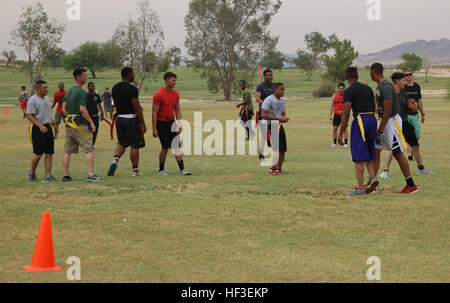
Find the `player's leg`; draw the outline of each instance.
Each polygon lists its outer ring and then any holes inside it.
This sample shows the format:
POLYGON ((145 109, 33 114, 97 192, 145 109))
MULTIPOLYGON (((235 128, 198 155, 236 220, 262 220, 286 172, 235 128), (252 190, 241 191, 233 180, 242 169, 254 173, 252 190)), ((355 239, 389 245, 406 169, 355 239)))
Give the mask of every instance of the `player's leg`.
POLYGON ((393 155, 392 151, 386 151, 385 167, 383 171, 380 175, 380 177, 385 178, 389 178, 389 173, 390 165, 392 161, 393 157, 393 155))
POLYGON ((334 124, 333 129, 333 145, 332 143, 331 147, 335 147, 337 146, 338 132, 338 126, 335 126, 334 124))

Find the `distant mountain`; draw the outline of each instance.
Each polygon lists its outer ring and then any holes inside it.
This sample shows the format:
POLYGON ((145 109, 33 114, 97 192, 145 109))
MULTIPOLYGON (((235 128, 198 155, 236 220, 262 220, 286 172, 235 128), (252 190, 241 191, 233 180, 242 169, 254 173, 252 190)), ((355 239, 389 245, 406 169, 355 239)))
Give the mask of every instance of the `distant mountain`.
POLYGON ((444 37, 443 39, 430 41, 420 40, 413 42, 408 42, 400 44, 391 48, 386 49, 379 52, 365 55, 361 55, 355 60, 355 64, 360 67, 370 65, 376 62, 379 62, 386 66, 391 67, 403 62, 401 56, 405 53, 414 53, 423 58, 423 57, 427 52, 430 56, 430 64, 435 65, 450 64, 450 40, 444 37))

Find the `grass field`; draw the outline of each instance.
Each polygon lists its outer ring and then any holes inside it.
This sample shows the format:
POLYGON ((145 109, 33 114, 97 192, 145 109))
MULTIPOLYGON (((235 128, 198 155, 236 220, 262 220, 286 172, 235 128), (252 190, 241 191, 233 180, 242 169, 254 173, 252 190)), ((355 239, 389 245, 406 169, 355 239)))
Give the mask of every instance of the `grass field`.
MULTIPOLYGON (((116 143, 108 138, 105 123, 101 126, 95 159, 96 170, 105 181, 99 184, 87 184, 85 160, 82 155, 72 157, 71 175, 76 181, 67 185, 59 181, 62 177, 63 135, 57 140, 53 172, 59 182, 51 184, 38 182, 32 185, 25 180, 32 153, 27 131, 28 123, 22 120, 17 108, 11 107, 7 117, 0 111, 0 179, 0 282, 67 282, 65 271, 56 273, 29 274, 20 267, 31 262, 42 212, 51 211, 56 263, 67 270, 66 259, 74 255, 81 259, 81 282, 366 282, 367 260, 370 256, 380 256, 382 282, 449 282, 449 197, 447 185, 450 178, 450 155, 449 100, 444 97, 425 97, 427 120, 423 128, 422 151, 426 166, 435 171, 436 176, 416 176, 416 166, 410 164, 420 193, 402 197, 394 193, 404 188, 404 180, 395 161, 391 168, 391 178, 381 183, 380 194, 359 199, 347 197, 347 193, 356 185, 349 149, 331 149, 331 126, 328 120, 329 99, 311 99, 311 91, 321 78, 317 75, 311 83, 300 80, 298 71, 284 71, 276 74, 277 79, 287 83, 287 111, 291 121, 286 127, 289 149, 286 166, 290 176, 270 177, 253 156, 187 156, 184 163, 195 174, 189 178, 179 177, 176 163, 171 157, 165 166, 171 175, 165 179, 157 176, 159 142, 147 135, 147 146, 141 154, 141 169, 146 176, 132 180, 130 164, 127 155, 122 160, 115 178, 107 178, 106 173, 116 143)), ((238 118, 234 102, 183 103, 184 119, 193 122, 194 112, 202 112, 204 121, 211 119, 225 120, 238 118)), ((205 91, 203 81, 191 71, 179 70, 179 89, 183 99, 218 100, 222 97, 205 91)), ((26 78, 0 69, 0 102, 15 103, 18 88, 26 78)), ((445 89, 448 79, 433 78, 427 83, 419 82, 427 89, 445 89)), ((53 77, 49 71, 52 93, 61 79, 71 84, 70 76, 58 70, 53 77)), ((98 86, 115 84, 114 72, 99 73, 98 86)), ((160 85, 162 81, 151 84, 145 99, 160 85)), ((146 120, 150 121, 151 105, 145 105, 146 120)), ((43 162, 38 169, 38 178, 43 178, 43 162)))

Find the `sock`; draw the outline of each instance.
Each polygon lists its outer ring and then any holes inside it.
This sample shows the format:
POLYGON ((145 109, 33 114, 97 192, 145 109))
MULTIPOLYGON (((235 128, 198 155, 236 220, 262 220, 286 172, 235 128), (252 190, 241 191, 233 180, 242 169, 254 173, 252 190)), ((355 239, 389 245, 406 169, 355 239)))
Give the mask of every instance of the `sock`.
POLYGON ((160 166, 159 164, 160 170, 158 171, 162 172, 160 171, 164 171, 165 162, 164 164, 164 162, 160 162, 160 166))
POLYGON ((121 156, 115 155, 113 159, 113 163, 114 161, 117 165, 119 163, 120 157, 121 156))
POLYGON ((388 172, 390 171, 385 169, 384 172, 388 172))
POLYGON ((139 174, 139 170, 138 166, 133 166, 133 172, 137 174, 139 174))
POLYGON ((420 170, 423 170, 425 168, 423 167, 425 166, 422 165, 418 166, 419 171, 420 170))
POLYGON ((333 140, 334 144, 337 144, 337 139, 335 139, 333 140))
POLYGON ((412 176, 408 178, 406 178, 406 180, 407 186, 412 187, 416 184, 414 182, 412 176))
POLYGON ((182 159, 181 161, 177 161, 178 163, 178 165, 180 169, 180 171, 183 171, 184 169, 184 163, 182 159))
POLYGON ((345 139, 345 143, 347 146, 348 142, 348 139, 345 139))

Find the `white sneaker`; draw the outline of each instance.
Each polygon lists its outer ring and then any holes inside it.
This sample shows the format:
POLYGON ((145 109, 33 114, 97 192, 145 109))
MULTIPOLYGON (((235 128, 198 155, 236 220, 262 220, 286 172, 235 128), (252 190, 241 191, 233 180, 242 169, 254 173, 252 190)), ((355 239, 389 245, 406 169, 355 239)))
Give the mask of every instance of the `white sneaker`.
POLYGON ((181 175, 185 176, 189 176, 193 174, 188 171, 184 169, 185 170, 181 171, 181 175))
POLYGON ((389 172, 385 170, 386 171, 383 171, 380 175, 381 178, 385 178, 385 179, 389 178, 389 172))
POLYGON ((168 172, 164 170, 162 172, 161 170, 158 174, 161 176, 168 176, 168 172))
POLYGON ((429 169, 423 168, 425 169, 421 170, 420 169, 416 172, 420 175, 434 175, 435 173, 431 171, 427 170, 429 169))
POLYGON ((138 173, 134 173, 133 171, 132 177, 140 177, 144 176, 144 174, 138 173))
POLYGON ((332 148, 337 147, 337 144, 332 144, 331 146, 332 148))
POLYGON ((347 148, 348 148, 348 144, 346 144, 342 147, 347 148))

